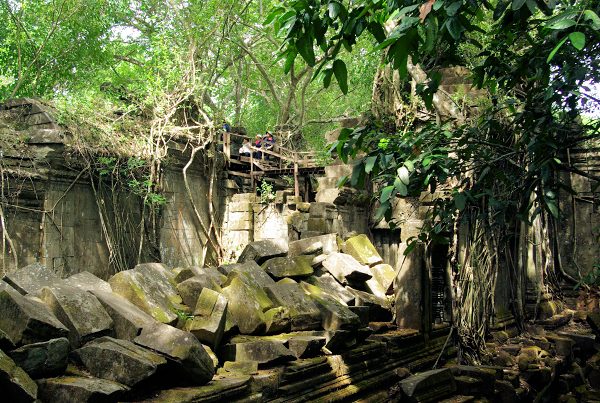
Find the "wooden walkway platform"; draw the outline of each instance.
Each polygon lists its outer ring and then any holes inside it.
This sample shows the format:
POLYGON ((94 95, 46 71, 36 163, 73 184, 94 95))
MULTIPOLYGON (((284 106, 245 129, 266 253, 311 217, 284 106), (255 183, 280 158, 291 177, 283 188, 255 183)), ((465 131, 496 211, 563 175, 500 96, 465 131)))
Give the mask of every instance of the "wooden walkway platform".
POLYGON ((324 167, 320 165, 315 152, 299 152, 274 144, 272 148, 257 148, 250 145, 252 152, 250 156, 240 156, 238 152, 244 139, 253 140, 247 136, 236 133, 223 132, 223 150, 228 163, 228 171, 229 175, 250 179, 251 188, 254 188, 257 182, 263 180, 274 180, 283 176, 294 176, 294 190, 295 196, 300 196, 300 178, 313 174, 320 174, 324 172, 324 167), (255 157, 254 153, 259 153, 260 158, 255 157))

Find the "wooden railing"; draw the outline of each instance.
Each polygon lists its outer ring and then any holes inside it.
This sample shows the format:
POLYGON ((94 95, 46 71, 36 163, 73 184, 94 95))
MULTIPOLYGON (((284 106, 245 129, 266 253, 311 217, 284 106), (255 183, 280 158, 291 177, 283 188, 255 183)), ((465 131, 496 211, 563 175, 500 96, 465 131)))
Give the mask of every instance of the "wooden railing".
MULTIPOLYGON (((268 148, 262 148, 254 147, 251 142, 248 147, 251 151, 249 157, 239 155, 239 161, 243 163, 247 162, 249 165, 251 186, 254 187, 255 177, 264 175, 270 171, 280 171, 293 168, 295 196, 299 196, 299 171, 303 168, 314 168, 318 166, 315 152, 297 151, 275 144, 268 148), (256 154, 260 154, 260 157, 255 157, 256 154)), ((229 161, 233 160, 232 149, 232 138, 240 138, 243 145, 243 139, 253 140, 247 136, 234 133, 223 132, 223 150, 226 157, 229 161)))

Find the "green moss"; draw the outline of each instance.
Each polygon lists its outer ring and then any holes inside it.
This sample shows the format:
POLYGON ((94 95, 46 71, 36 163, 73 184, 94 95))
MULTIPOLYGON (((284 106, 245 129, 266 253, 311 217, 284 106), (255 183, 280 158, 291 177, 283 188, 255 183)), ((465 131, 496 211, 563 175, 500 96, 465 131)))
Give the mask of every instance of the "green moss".
POLYGON ((150 311, 151 316, 155 318, 157 320, 163 323, 169 323, 170 321, 169 317, 168 316, 164 311, 157 307, 153 307, 150 311))

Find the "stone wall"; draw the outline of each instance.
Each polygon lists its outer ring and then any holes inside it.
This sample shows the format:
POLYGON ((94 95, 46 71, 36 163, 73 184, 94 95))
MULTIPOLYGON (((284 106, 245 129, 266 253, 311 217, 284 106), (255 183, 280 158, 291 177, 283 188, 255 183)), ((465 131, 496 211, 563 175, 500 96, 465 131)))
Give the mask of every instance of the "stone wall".
MULTIPOLYGON (((0 270, 4 273, 37 261, 50 268, 61 277, 87 270, 101 278, 107 278, 117 270, 114 260, 121 259, 129 269, 137 263, 142 211, 147 212, 140 198, 126 189, 116 191, 91 185, 90 178, 69 145, 69 135, 53 122, 52 113, 43 105, 32 99, 23 99, 0 105, 0 134, 2 139, 17 139, 10 143, 3 141, 1 145, 0 164, 3 176, 3 209, 7 239, 4 245, 0 270), (108 243, 104 228, 115 230, 115 225, 123 240, 120 246, 108 243), (122 221, 115 221, 109 205, 114 200, 122 214, 122 221), (106 210, 106 214, 101 216, 99 206, 106 210)), ((140 262, 161 261, 171 266, 203 265, 205 257, 201 248, 207 243, 204 234, 199 231, 198 219, 185 189, 182 170, 189 157, 189 148, 174 142, 169 151, 170 164, 163 169, 161 184, 166 201, 156 216, 159 230, 156 243, 145 234, 140 262)), ((188 171, 188 181, 196 209, 204 222, 208 225, 208 180, 199 153, 188 171)), ((217 229, 221 226, 226 200, 237 189, 233 182, 220 177, 213 192, 213 204, 217 229)))
POLYGON ((343 238, 368 231, 368 216, 365 206, 352 206, 322 202, 305 203, 298 197, 292 196, 290 192, 278 192, 276 199, 273 203, 261 203, 259 197, 250 193, 233 195, 226 207, 223 229, 223 239, 228 259, 235 261, 248 242, 269 239, 285 239, 291 241, 331 233, 336 233, 343 238))
MULTIPOLYGON (((563 173, 561 177, 562 181, 573 188, 578 193, 574 195, 562 191, 560 195, 560 218, 557 229, 558 249, 561 256, 560 263, 565 271, 578 280, 580 275, 585 276, 592 272, 594 265, 600 264, 600 219, 599 208, 600 190, 596 181, 577 173, 563 173)), ((576 168, 581 170, 584 174, 597 175, 600 170, 600 149, 595 147, 570 149, 566 154, 564 160, 571 163, 576 168)))

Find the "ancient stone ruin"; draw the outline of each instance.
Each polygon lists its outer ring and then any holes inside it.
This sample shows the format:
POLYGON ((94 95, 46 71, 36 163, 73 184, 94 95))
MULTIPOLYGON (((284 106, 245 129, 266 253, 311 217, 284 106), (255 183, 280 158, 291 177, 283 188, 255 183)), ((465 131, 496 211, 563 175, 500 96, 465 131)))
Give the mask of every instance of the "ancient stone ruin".
MULTIPOLYGON (((448 280, 445 276, 447 250, 438 245, 427 254, 421 247, 404 256, 409 239, 419 234, 425 211, 433 205, 433 194, 396 200, 393 216, 400 227, 393 228, 385 221, 375 223, 369 213, 369 196, 349 187, 337 188, 338 179, 353 168, 339 162, 323 168, 314 197, 298 197, 292 189, 277 191, 268 204, 254 193, 243 193, 224 169, 218 178, 213 205, 227 264, 213 264, 207 238, 197 230, 199 220, 210 221, 207 177, 198 163, 188 165, 189 193, 181 171, 189 159, 189 149, 174 141, 169 150, 172 164, 164 168, 162 183, 165 198, 151 238, 147 233, 137 254, 138 236, 125 230, 124 244, 111 244, 110 230, 120 229, 114 213, 103 210, 110 200, 117 200, 126 221, 138 225, 144 218, 143 202, 123 189, 112 189, 99 196, 88 175, 74 169, 68 136, 41 104, 25 99, 3 106, 19 112, 17 129, 0 126, 22 140, 15 148, 5 148, 1 157, 8 183, 19 190, 6 196, 2 228, 12 239, 3 254, 0 288, 0 389, 10 402, 216 401, 239 402, 359 401, 456 402, 479 401, 528 402, 545 396, 583 401, 599 400, 600 360, 595 335, 600 332, 597 296, 564 284, 562 301, 535 287, 543 273, 535 247, 536 234, 524 230, 522 258, 528 262, 525 295, 514 296, 512 271, 502 264, 493 287, 494 303, 490 330, 480 366, 462 366, 452 339, 457 331, 452 322, 448 280), (520 302, 529 316, 524 328, 518 328, 513 312, 520 302)), ((588 233, 598 224, 593 202, 598 195, 582 177, 572 176, 572 182, 587 198, 560 199, 562 204, 578 203, 577 214, 563 216, 565 231, 557 234, 557 245, 569 259, 591 263, 596 253, 588 233)), ((573 267, 565 265, 567 273, 575 275, 573 267)))

